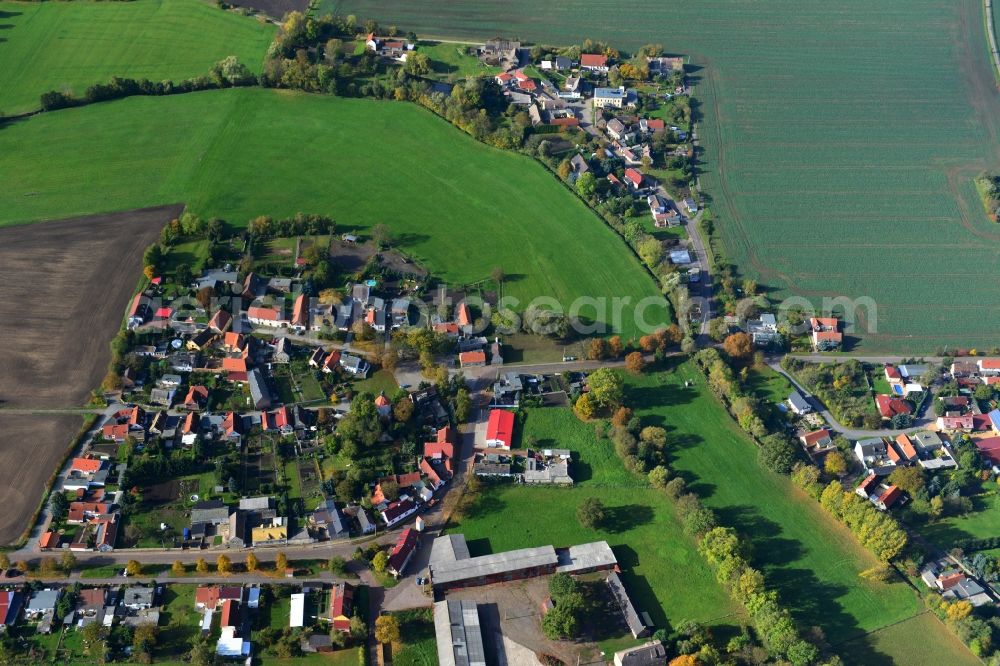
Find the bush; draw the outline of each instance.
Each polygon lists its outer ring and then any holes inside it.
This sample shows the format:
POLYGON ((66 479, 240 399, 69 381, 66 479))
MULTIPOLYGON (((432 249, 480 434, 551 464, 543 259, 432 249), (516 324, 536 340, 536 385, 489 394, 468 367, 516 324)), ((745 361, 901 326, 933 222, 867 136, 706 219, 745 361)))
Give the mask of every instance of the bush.
POLYGON ((664 488, 665 493, 673 500, 676 500, 686 493, 686 483, 682 477, 675 477, 666 484, 664 488))

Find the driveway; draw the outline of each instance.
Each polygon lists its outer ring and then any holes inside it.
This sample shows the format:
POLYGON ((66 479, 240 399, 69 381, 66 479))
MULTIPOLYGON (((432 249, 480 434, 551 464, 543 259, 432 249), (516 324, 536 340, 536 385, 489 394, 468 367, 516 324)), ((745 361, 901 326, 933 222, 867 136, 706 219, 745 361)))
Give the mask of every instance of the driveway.
POLYGON ((776 362, 770 361, 767 366, 783 376, 813 405, 814 411, 822 416, 827 422, 831 429, 851 440, 887 436, 894 437, 902 433, 911 433, 926 430, 935 420, 927 417, 916 420, 916 425, 905 429, 890 429, 868 430, 851 428, 840 424, 819 400, 800 384, 776 362))

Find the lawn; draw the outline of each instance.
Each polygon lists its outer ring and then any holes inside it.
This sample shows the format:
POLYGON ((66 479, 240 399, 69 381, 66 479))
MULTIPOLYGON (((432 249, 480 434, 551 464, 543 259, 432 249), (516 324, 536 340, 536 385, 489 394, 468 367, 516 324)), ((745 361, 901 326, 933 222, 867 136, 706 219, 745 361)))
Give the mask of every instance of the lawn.
POLYGON ((185 263, 190 271, 196 271, 198 266, 204 266, 209 254, 209 244, 207 240, 193 240, 178 243, 170 247, 165 257, 162 274, 173 275, 177 267, 185 263))
POLYGON ((792 390, 790 382, 783 376, 769 367, 765 366, 760 368, 755 368, 750 371, 747 381, 748 388, 760 398, 775 405, 780 404, 787 400, 792 390))
POLYGON ((390 0, 322 0, 321 9, 370 17, 423 34, 467 40, 505 36, 551 44, 579 43, 585 37, 633 50, 647 43, 662 43, 670 52, 691 56, 690 80, 697 98, 700 179, 731 258, 743 273, 776 290, 768 295, 780 299, 793 295, 809 298, 818 306, 823 296, 872 297, 877 306, 877 332, 860 342, 864 349, 895 349, 908 354, 947 344, 986 347, 1000 344, 1000 310, 979 311, 981 304, 1000 300, 1000 284, 989 278, 1000 271, 1000 255, 994 251, 1000 230, 986 219, 971 181, 977 173, 999 165, 995 138, 1000 128, 1000 101, 988 56, 981 0, 878 2, 866 0, 803 3, 796 0, 707 0, 642 4, 585 0, 540 4, 531 0, 485 3, 472 0, 394 2, 390 0), (933 256, 915 272, 900 270, 894 258, 915 253, 933 256))
POLYGON ((302 486, 298 463, 294 458, 285 462, 283 467, 284 471, 285 482, 288 487, 288 495, 292 498, 301 498, 302 486))
MULTIPOLYGON (((755 446, 741 433, 708 390, 701 374, 690 364, 683 364, 672 370, 629 379, 626 400, 646 422, 667 427, 671 467, 687 479, 689 484, 720 517, 723 524, 734 526, 753 540, 753 558, 802 626, 821 626, 831 643, 837 644, 916 615, 922 609, 918 597, 902 583, 884 584, 863 582, 857 574, 875 564, 874 558, 859 546, 847 529, 832 519, 818 504, 795 488, 787 478, 764 470, 758 465, 755 446)), ((939 634, 946 637, 947 631, 940 626, 939 634)))
POLYGON ((327 395, 311 370, 296 373, 296 377, 302 391, 302 399, 307 402, 323 401, 327 399, 327 395))
POLYGON ((637 606, 650 614, 657 627, 674 626, 687 619, 718 625, 738 625, 740 614, 694 547, 694 542, 682 533, 667 498, 628 473, 617 458, 609 441, 597 442, 591 425, 578 421, 567 408, 541 408, 530 410, 523 428, 522 443, 534 436, 540 446, 568 448, 575 453, 571 473, 578 482, 572 489, 535 487, 502 483, 490 484, 464 516, 448 528, 450 532, 462 532, 466 537, 473 555, 546 545, 565 546, 605 539, 612 546, 623 570, 624 581, 637 606), (581 502, 587 497, 599 497, 611 516, 606 528, 594 530, 581 527, 574 513, 581 502))
POLYGON ((383 392, 390 397, 399 389, 398 385, 392 372, 385 370, 379 370, 366 379, 357 382, 352 386, 356 392, 369 392, 375 395, 383 392))
POLYGON ((207 74, 213 63, 233 54, 253 70, 260 71, 266 49, 274 34, 274 26, 222 11, 202 0, 139 0, 132 2, 96 2, 82 0, 70 3, 24 3, 0 2, 0 25, 3 35, 0 45, 0 112, 14 114, 37 109, 41 93, 56 90, 81 94, 91 84, 105 82, 114 76, 160 81, 166 79, 179 80, 207 74))
POLYGON ((947 551, 956 546, 957 542, 972 539, 983 539, 1000 535, 1000 492, 992 490, 972 497, 974 511, 966 515, 950 517, 928 524, 920 528, 922 534, 940 548, 947 551))
POLYGON ((190 650, 192 643, 200 636, 200 615, 194 607, 194 602, 196 586, 192 584, 171 584, 166 586, 162 601, 163 605, 160 622, 160 634, 157 644, 156 657, 178 657, 190 650))
MULTIPOLYGON (((256 215, 286 216, 302 211, 332 215, 342 229, 362 230, 386 221, 401 249, 448 284, 463 284, 484 279, 497 264, 508 274, 503 293, 523 307, 533 296, 549 295, 567 307, 580 296, 606 299, 603 314, 588 306, 579 313, 580 319, 613 322, 613 296, 637 300, 657 294, 656 286, 621 239, 546 170, 524 156, 487 147, 413 104, 346 99, 258 89, 239 89, 156 98, 142 97, 40 115, 0 131, 0 178, 5 184, 5 205, 0 213, 0 225, 116 208, 122 209, 183 200, 199 215, 220 217, 240 229, 256 215), (289 146, 295 146, 296 160, 286 159, 289 146)), ((619 330, 627 338, 639 332, 627 306, 619 330)), ((645 313, 650 324, 666 321, 665 301, 645 313)))
POLYGON ((392 653, 392 662, 394 666, 433 666, 438 663, 433 616, 432 609, 416 609, 394 613, 400 624, 400 647, 392 653))
POLYGON ((877 366, 871 373, 871 380, 872 388, 875 394, 883 394, 894 395, 892 388, 885 376, 884 372, 880 366, 877 366))
MULTIPOLYGON (((95 567, 76 567, 81 570, 80 577, 86 579, 95 579, 116 578, 120 576, 124 568, 123 564, 111 564, 95 567)), ((140 576, 156 576, 164 573, 170 570, 170 565, 160 564, 146 564, 141 567, 140 576)), ((122 579, 123 583, 128 581, 126 579, 122 579)))
POLYGON ((429 41, 418 43, 418 52, 426 55, 432 62, 433 78, 452 82, 464 79, 470 76, 478 76, 487 74, 494 75, 500 72, 500 68, 483 65, 476 56, 466 53, 466 49, 472 45, 429 41))
POLYGON ((564 356, 586 357, 586 339, 576 341, 563 344, 547 337, 521 333, 502 336, 504 364, 518 364, 553 363, 560 362, 564 356))

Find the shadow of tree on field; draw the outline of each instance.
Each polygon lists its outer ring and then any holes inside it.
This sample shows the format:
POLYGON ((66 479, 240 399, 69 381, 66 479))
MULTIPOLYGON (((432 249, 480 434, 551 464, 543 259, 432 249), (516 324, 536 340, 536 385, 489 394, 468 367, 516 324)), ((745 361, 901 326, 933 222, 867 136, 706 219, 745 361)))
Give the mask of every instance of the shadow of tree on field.
POLYGON ((648 524, 653 520, 654 514, 652 508, 647 505, 630 504, 616 507, 606 507, 604 519, 601 524, 601 529, 612 534, 626 532, 642 525, 648 524))

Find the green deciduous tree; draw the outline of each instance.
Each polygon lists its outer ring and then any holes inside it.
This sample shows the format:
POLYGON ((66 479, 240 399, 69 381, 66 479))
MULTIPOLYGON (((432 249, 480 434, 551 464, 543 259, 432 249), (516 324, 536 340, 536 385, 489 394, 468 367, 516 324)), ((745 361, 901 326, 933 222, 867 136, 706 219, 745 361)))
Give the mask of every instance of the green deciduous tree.
POLYGON ((606 516, 604 505, 598 498, 593 497, 589 497, 582 502, 577 509, 576 515, 578 520, 582 526, 591 529, 599 527, 606 516))

